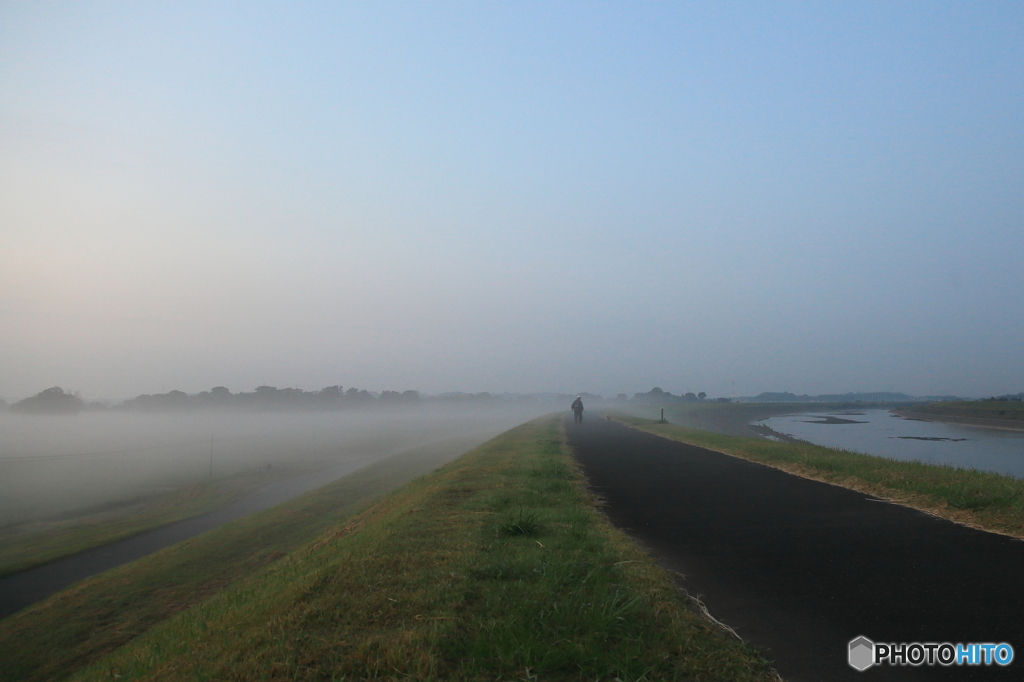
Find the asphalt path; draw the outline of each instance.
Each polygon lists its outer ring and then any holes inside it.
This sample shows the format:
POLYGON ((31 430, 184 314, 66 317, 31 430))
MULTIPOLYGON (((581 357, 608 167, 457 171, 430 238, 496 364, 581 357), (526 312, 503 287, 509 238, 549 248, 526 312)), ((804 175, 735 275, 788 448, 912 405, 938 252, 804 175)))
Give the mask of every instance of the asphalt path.
POLYGON ((713 616, 732 627, 744 640, 764 649, 784 679, 798 681, 1024 679, 1024 542, 962 526, 854 491, 794 476, 766 466, 638 431, 612 421, 589 419, 581 425, 565 422, 569 441, 594 491, 605 500, 608 518, 646 547, 665 568, 682 574, 681 587, 704 602, 713 616), (861 635, 875 642, 1010 643, 1016 654, 1010 666, 874 666, 860 673, 847 665, 847 643, 861 635))

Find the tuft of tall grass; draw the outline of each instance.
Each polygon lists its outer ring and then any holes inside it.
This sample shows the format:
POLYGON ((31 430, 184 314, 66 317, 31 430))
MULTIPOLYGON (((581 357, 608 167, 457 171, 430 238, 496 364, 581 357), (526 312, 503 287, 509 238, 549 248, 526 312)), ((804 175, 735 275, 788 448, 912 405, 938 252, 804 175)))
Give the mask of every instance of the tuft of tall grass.
POLYGON ((523 536, 532 537, 540 534, 544 527, 540 522, 537 514, 533 512, 526 513, 521 507, 518 516, 509 517, 504 523, 499 524, 499 528, 502 533, 509 536, 515 536, 519 535, 523 536))

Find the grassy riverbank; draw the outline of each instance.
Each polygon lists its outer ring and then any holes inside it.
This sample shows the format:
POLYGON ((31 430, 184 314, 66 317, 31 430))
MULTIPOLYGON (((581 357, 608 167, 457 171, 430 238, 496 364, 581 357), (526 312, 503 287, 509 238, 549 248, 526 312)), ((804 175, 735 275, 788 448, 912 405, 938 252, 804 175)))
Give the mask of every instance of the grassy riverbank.
POLYGON ((803 476, 862 491, 972 526, 1024 538, 1024 481, 991 473, 959 468, 893 460, 805 443, 779 443, 761 439, 727 435, 683 427, 675 424, 662 424, 653 419, 621 414, 614 416, 624 423, 651 433, 766 464, 803 476))
MULTIPOLYGON (((104 656, 82 669, 83 659, 53 675, 37 674, 36 679, 58 678, 78 669, 72 679, 422 679, 469 680, 488 679, 619 680, 660 679, 771 680, 774 675, 760 656, 704 619, 681 595, 670 578, 600 514, 564 444, 557 418, 545 418, 517 427, 424 478, 420 478, 342 524, 337 512, 326 531, 266 566, 155 625, 120 648, 111 641, 104 656)), ((288 515, 276 508, 246 522, 269 532, 288 515)), ((139 586, 135 564, 119 571, 113 582, 139 586)), ((171 563, 185 547, 176 547, 150 558, 155 563, 171 563)), ((42 629, 37 649, 50 650, 59 644, 42 629)), ((5 655, 26 640, 0 645, 5 655)), ((142 590, 123 601, 126 607, 142 596, 142 590)), ((46 606, 61 609, 59 597, 46 606)))
POLYGON ((756 434, 747 425, 757 420, 772 416, 811 411, 826 411, 860 409, 891 409, 903 404, 889 403, 839 402, 825 403, 735 403, 695 402, 691 403, 670 403, 666 405, 632 405, 618 410, 640 417, 649 417, 660 414, 659 410, 664 408, 666 420, 678 425, 727 435, 751 437, 756 434))
POLYGON ((136 638, 154 626, 203 601, 227 587, 257 573, 366 506, 375 499, 453 458, 449 448, 437 446, 420 448, 390 457, 281 505, 231 523, 150 556, 90 578, 0 622, 0 680, 57 680, 66 676, 136 638))
POLYGON ((171 523, 201 515, 222 507, 276 480, 306 473, 315 469, 295 466, 245 472, 230 477, 192 484, 165 494, 90 510, 62 519, 22 525, 0 531, 0 577, 138 534, 171 523))
POLYGON ((983 400, 975 401, 940 402, 909 406, 896 411, 906 417, 938 421, 945 421, 1018 430, 1024 430, 1024 402, 1014 401, 983 400))

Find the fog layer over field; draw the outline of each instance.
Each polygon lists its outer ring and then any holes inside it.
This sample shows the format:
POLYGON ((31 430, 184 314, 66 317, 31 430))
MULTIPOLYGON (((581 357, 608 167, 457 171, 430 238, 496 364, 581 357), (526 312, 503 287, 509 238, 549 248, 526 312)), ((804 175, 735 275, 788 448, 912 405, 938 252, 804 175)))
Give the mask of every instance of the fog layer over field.
POLYGON ((450 446, 454 456, 525 420, 551 410, 550 405, 524 403, 496 406, 458 406, 424 405, 338 412, 145 414, 114 412, 83 413, 72 416, 43 416, 0 413, 0 527, 93 510, 165 492, 211 477, 219 478, 269 466, 299 472, 357 460, 367 464, 408 449, 433 444, 450 446))

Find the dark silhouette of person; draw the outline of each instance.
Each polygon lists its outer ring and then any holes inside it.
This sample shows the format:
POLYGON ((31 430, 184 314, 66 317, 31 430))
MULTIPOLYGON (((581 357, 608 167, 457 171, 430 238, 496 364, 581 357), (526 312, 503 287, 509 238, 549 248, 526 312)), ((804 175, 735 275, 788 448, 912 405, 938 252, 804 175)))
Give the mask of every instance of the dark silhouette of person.
POLYGON ((582 423, 583 419, 583 415, 584 407, 580 396, 577 396, 574 402, 572 403, 571 408, 574 414, 574 423, 582 423))

